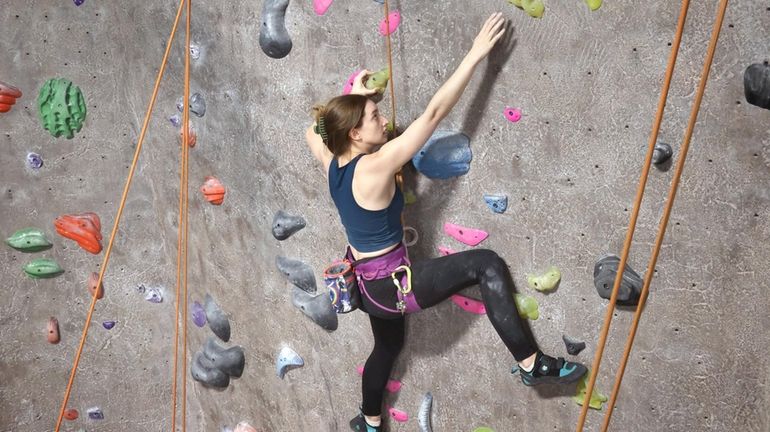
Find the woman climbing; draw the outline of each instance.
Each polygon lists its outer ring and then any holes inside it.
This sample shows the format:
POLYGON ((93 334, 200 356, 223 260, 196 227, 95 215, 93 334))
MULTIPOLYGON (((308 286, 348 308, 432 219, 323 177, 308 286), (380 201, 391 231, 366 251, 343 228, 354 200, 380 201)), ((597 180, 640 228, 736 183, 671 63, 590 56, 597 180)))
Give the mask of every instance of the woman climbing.
POLYGON ((504 33, 504 20, 499 12, 488 18, 459 67, 433 97, 424 112, 398 137, 388 142, 387 119, 379 113, 377 105, 366 97, 372 94, 362 83, 369 71, 362 71, 356 78, 351 94, 333 98, 324 106, 314 106, 315 122, 305 133, 310 150, 327 171, 330 193, 339 212, 349 242, 348 257, 354 265, 361 293, 362 309, 368 313, 374 338, 374 347, 365 365, 362 381, 362 410, 350 423, 351 430, 371 432, 381 431, 381 411, 385 387, 395 361, 404 343, 405 315, 434 306, 467 287, 478 284, 489 320, 518 364, 523 383, 528 386, 546 383, 567 383, 575 381, 587 371, 583 365, 551 357, 541 352, 524 329, 513 298, 514 287, 507 265, 494 251, 482 249, 470 250, 411 264, 404 243, 401 216, 405 200, 395 181, 395 175, 423 146, 439 124, 453 108, 467 85, 476 67, 489 53, 504 33))

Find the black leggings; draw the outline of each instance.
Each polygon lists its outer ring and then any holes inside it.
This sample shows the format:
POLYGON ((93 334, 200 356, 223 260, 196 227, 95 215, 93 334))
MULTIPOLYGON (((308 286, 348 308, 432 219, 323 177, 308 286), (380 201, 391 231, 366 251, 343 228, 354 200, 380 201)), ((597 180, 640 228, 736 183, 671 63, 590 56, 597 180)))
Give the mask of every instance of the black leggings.
MULTIPOLYGON (((495 252, 485 249, 474 249, 412 264, 412 288, 417 302, 423 310, 435 305, 466 288, 478 284, 488 317, 501 339, 517 361, 521 361, 529 357, 537 351, 536 344, 524 329, 513 298, 513 283, 507 265, 495 252)), ((366 362, 362 381, 363 413, 369 416, 380 415, 385 388, 395 361, 404 344, 405 320, 403 316, 383 311, 362 295, 364 311, 369 314, 374 340, 374 347, 366 362)), ((379 304, 395 309, 396 290, 391 277, 365 283, 366 289, 379 304)))

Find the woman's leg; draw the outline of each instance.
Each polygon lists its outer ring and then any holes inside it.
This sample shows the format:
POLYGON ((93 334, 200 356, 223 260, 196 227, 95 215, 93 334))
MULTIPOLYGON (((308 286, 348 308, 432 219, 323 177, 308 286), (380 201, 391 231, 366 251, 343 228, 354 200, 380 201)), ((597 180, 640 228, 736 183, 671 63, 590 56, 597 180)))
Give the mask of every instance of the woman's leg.
POLYGON ((381 415, 383 397, 388 379, 396 359, 404 344, 405 326, 404 316, 394 319, 384 319, 369 315, 372 330, 374 337, 374 347, 366 362, 364 369, 362 383, 363 402, 362 411, 365 416, 377 417, 381 415))
POLYGON ((412 285, 417 303, 424 309, 434 306, 467 287, 478 284, 487 311, 487 315, 493 326, 508 349, 518 362, 528 359, 538 351, 535 343, 524 330, 521 319, 518 314, 513 295, 513 283, 507 265, 495 252, 485 249, 474 249, 412 264, 412 285))

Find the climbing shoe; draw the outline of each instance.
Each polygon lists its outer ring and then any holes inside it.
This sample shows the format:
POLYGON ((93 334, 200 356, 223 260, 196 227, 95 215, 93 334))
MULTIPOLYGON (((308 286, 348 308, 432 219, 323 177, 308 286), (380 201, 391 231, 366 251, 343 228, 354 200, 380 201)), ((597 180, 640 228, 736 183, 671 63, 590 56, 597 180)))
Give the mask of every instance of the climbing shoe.
POLYGON ((349 424, 351 430, 358 432, 383 432, 382 426, 372 426, 367 423, 363 414, 359 413, 356 417, 351 420, 349 424))
POLYGON ((538 350, 533 369, 529 372, 518 368, 523 383, 528 386, 534 386, 542 384, 565 384, 573 382, 577 380, 587 372, 587 368, 581 364, 567 361, 563 357, 554 358, 544 354, 538 350))

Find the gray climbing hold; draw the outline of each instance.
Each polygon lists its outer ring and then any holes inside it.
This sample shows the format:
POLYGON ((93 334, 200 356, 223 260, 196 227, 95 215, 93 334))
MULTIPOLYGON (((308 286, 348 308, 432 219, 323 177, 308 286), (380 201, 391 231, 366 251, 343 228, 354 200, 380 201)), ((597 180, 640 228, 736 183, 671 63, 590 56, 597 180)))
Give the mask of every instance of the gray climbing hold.
POLYGON ((432 408, 433 398, 431 392, 427 392, 424 396, 419 409, 418 414, 418 423, 420 432, 432 432, 431 419, 432 408))
POLYGON ((501 194, 487 194, 483 196, 488 207, 494 212, 500 214, 504 213, 506 211, 508 203, 508 196, 501 194))
POLYGON ((272 224, 272 235, 278 240, 284 240, 292 235, 306 226, 306 222, 304 218, 300 216, 293 216, 280 209, 275 215, 272 224))
POLYGON ((279 353, 276 360, 276 370, 277 376, 283 379, 286 373, 290 370, 304 366, 304 361, 295 351, 288 347, 283 347, 279 353))
POLYGON ((213 333, 225 342, 229 341, 230 335, 230 324, 228 318, 209 294, 207 294, 205 298, 204 307, 206 314, 206 318, 213 333))
POLYGON ((311 267, 307 264, 301 261, 281 256, 276 256, 276 265, 278 269, 290 282, 308 293, 313 294, 317 293, 317 288, 315 276, 311 267))
POLYGON ((295 307, 299 308, 302 312, 313 320, 317 324, 326 330, 333 331, 337 329, 338 325, 338 320, 337 315, 332 307, 330 297, 326 293, 313 296, 296 286, 292 288, 292 302, 295 307))
POLYGON ((265 0, 263 5, 262 14, 262 23, 259 38, 259 44, 263 51, 270 57, 278 59, 287 56, 292 48, 292 43, 285 25, 285 13, 289 4, 289 0, 265 0))
POLYGON ((218 369, 228 375, 237 378, 242 375, 245 363, 245 357, 242 347, 238 346, 227 348, 219 345, 213 337, 209 337, 203 349, 203 355, 218 369))
POLYGON ((667 143, 658 141, 655 145, 653 154, 652 158, 652 162, 657 165, 661 164, 665 162, 670 159, 673 154, 673 150, 671 146, 667 143))
POLYGON ((747 102, 753 105, 770 110, 770 66, 766 61, 764 64, 756 63, 747 67, 744 73, 744 93, 747 102))
POLYGON ((470 168, 470 163, 472 159, 472 153, 470 147, 470 139, 464 133, 446 130, 436 130, 421 149, 413 156, 412 161, 416 169, 426 176, 433 179, 446 179, 466 174, 470 168))
MULTIPOLYGON (((599 295, 603 298, 610 299, 616 276, 620 262, 620 258, 615 255, 608 254, 601 257, 596 263, 594 269, 594 284, 599 295)), ((619 289, 616 303, 620 305, 637 305, 639 300, 643 283, 642 278, 626 264, 619 289)))
MULTIPOLYGON (((205 113, 206 109, 206 105, 205 101, 203 97, 200 93, 196 92, 190 96, 189 107, 190 107, 190 111, 198 117, 203 117, 205 113)), ((183 101, 184 96, 180 96, 177 102, 177 109, 182 113, 184 108, 183 101)), ((180 123, 181 125, 181 119, 178 119, 180 123)), ((173 120, 171 121, 177 126, 173 120)))
POLYGON ((225 388, 229 385, 230 377, 228 375, 216 368, 214 364, 200 352, 196 352, 191 367, 191 374, 194 379, 208 386, 218 388, 225 388))
POLYGON ((585 342, 581 342, 563 335, 563 340, 565 344, 567 351, 570 355, 576 355, 580 353, 586 346, 585 342))

